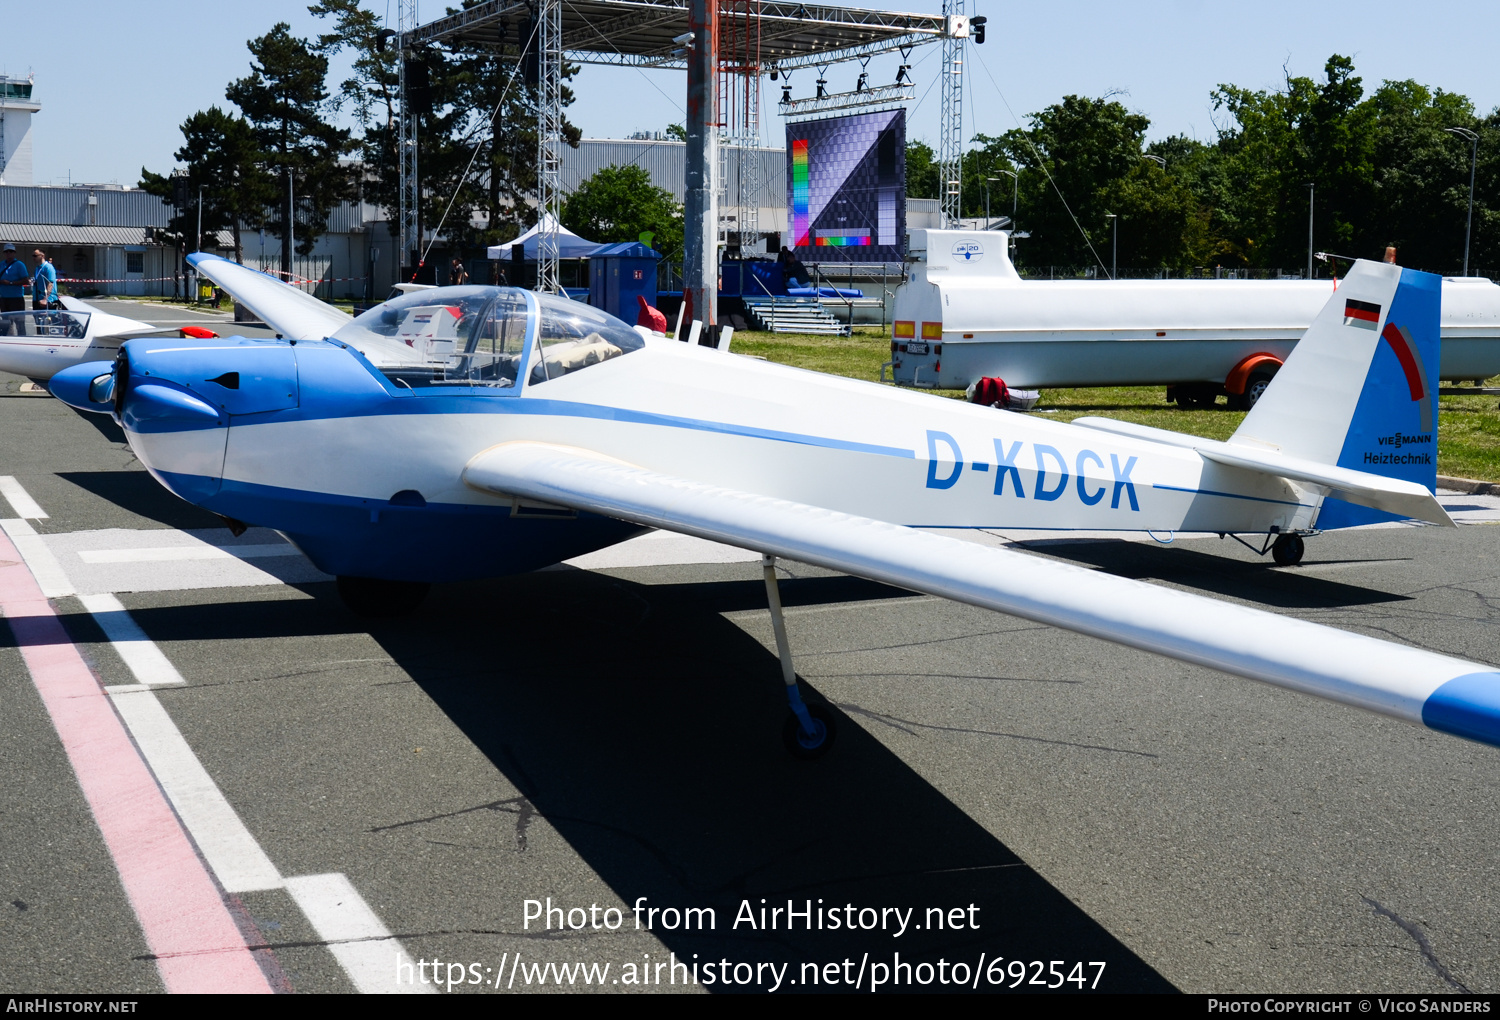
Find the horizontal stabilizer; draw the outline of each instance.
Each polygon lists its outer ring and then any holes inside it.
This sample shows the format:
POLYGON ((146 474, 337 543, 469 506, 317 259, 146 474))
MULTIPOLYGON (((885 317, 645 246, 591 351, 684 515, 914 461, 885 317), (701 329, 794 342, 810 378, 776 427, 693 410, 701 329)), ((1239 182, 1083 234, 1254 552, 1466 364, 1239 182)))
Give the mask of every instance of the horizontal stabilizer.
POLYGON ((804 504, 741 492, 653 472, 582 450, 532 442, 515 442, 493 447, 472 458, 462 476, 469 487, 508 498, 521 497, 574 508, 804 562, 1036 621, 1353 705, 1500 746, 1500 675, 1488 666, 1018 552, 988 547, 804 504), (1463 703, 1450 713, 1453 698, 1463 703))
POLYGON ((251 310, 261 321, 286 338, 302 341, 313 341, 327 338, 352 321, 351 316, 305 292, 264 273, 212 254, 195 253, 188 256, 188 261, 201 273, 231 295, 233 299, 251 310))
POLYGON ((1071 424, 1194 450, 1207 460, 1224 465, 1286 478, 1313 488, 1325 495, 1388 512, 1400 516, 1448 527, 1456 526, 1428 488, 1419 483, 1317 462, 1246 444, 1216 441, 1112 419, 1086 417, 1073 420, 1071 424))

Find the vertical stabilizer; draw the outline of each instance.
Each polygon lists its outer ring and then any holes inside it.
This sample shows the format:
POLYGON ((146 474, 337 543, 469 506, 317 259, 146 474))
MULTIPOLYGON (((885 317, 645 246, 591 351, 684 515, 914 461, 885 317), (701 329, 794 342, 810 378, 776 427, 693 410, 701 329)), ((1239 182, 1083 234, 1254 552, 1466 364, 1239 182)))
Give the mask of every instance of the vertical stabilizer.
MULTIPOLYGON (((1432 492, 1436 484, 1437 402, 1441 277, 1361 259, 1355 265, 1301 339, 1274 380, 1230 440, 1231 444, 1279 451, 1290 456, 1423 484, 1432 492)), ((1326 499, 1316 525, 1324 530, 1397 518, 1390 514, 1331 498, 1326 499)))

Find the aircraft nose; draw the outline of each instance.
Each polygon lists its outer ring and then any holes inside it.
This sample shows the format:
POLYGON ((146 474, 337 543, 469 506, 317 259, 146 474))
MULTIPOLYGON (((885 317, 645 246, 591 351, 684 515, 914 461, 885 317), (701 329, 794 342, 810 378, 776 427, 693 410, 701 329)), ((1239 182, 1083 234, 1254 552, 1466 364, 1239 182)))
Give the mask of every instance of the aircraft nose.
POLYGON ((80 410, 98 413, 109 413, 113 408, 114 363, 110 361, 94 361, 71 366, 54 374, 48 384, 49 391, 60 400, 80 410))
POLYGON ((171 419, 214 419, 290 409, 299 405, 299 388, 295 349, 287 343, 233 339, 213 340, 132 341, 123 346, 121 363, 127 367, 120 403, 122 417, 162 414, 171 419), (148 400, 153 408, 131 411, 148 400))

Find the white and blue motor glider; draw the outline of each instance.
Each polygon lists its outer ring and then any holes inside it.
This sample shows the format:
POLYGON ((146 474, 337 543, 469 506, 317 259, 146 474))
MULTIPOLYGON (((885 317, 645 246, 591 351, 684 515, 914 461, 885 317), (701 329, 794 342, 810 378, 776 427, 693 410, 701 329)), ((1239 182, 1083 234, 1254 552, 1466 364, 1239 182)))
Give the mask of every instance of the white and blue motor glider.
POLYGON ((401 295, 324 334, 333 317, 314 315, 303 294, 231 262, 197 254, 197 267, 233 294, 254 293, 254 308, 285 339, 129 340, 114 361, 78 365, 53 377, 52 392, 77 408, 113 414, 147 470, 174 493, 231 521, 277 529, 330 575, 355 611, 383 615, 415 608, 430 583, 530 571, 660 528, 761 552, 791 712, 784 735, 793 753, 812 758, 833 741, 833 714, 801 700, 787 645, 771 558, 784 557, 1018 616, 1349 704, 1500 746, 1500 675, 1493 667, 922 530, 992 528, 1259 535, 1286 564, 1300 559, 1304 537, 1329 528, 1401 518, 1452 526, 1435 497, 1439 277, 1366 261, 1350 272, 1234 436, 1222 442, 1093 417, 1067 424, 781 366, 665 339, 567 299, 500 287, 439 288, 401 295))

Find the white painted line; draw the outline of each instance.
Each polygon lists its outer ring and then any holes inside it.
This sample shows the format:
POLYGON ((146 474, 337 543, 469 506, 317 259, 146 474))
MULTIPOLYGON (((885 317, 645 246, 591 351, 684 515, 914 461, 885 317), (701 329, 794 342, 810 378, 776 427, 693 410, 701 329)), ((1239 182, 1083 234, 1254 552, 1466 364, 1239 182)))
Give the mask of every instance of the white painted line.
POLYGON ((305 914, 319 936, 338 960, 361 993, 434 993, 434 987, 417 981, 399 980, 400 975, 415 975, 414 963, 404 949, 361 897, 347 877, 342 872, 285 879, 285 888, 305 914))
POLYGON ((92 615, 139 683, 150 686, 184 684, 185 680, 161 651, 144 633, 125 609, 116 596, 108 594, 79 595, 80 602, 92 615))
POLYGON ((13 476, 0 476, 0 493, 13 508, 18 517, 25 519, 47 519, 47 515, 13 476))
POLYGON ((140 628, 114 594, 82 595, 79 600, 98 622, 140 683, 107 686, 105 691, 163 792, 223 889, 230 894, 286 887, 341 965, 361 992, 431 992, 432 987, 398 985, 397 974, 413 973, 412 960, 342 873, 285 880, 205 769, 153 691, 157 685, 186 683, 183 677, 140 628))
POLYGON ((234 893, 281 888, 282 877, 194 754, 152 690, 142 691, 111 694, 111 700, 177 813, 225 890, 234 893))
POLYGON ((0 527, 10 539, 32 574, 44 597, 50 599, 63 597, 73 594, 74 587, 44 540, 25 519, 6 519, 0 521, 0 527))
POLYGON ((300 556, 297 548, 284 544, 249 545, 234 547, 219 547, 207 545, 105 550, 81 550, 77 554, 83 562, 92 564, 179 561, 192 560, 235 559, 300 556))

